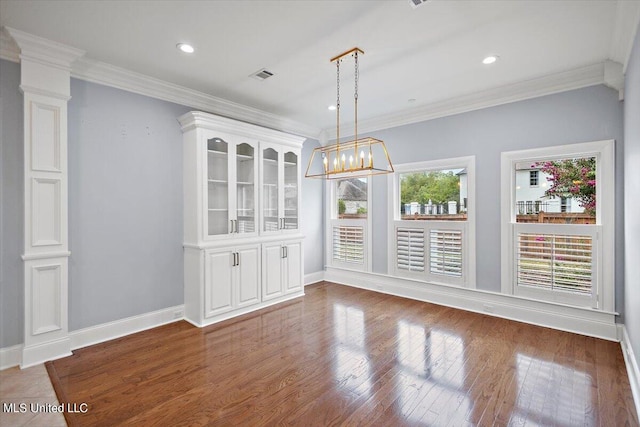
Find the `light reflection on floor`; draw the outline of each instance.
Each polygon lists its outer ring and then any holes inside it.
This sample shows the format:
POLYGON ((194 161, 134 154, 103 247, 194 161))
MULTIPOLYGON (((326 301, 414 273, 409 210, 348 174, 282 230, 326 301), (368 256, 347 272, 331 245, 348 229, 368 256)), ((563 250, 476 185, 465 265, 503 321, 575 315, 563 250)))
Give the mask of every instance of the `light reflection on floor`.
POLYGON ((334 373, 337 383, 341 386, 359 395, 369 395, 371 390, 370 367, 366 342, 365 320, 363 311, 357 308, 340 304, 334 304, 333 308, 334 322, 334 338, 337 342, 334 369, 334 373))
MULTIPOLYGON (((591 376, 586 373, 560 364, 542 360, 523 354, 517 353, 516 359, 518 388, 520 392, 517 399, 512 416, 515 419, 527 419, 527 425, 546 425, 550 423, 560 426, 568 426, 586 422, 585 415, 594 411, 590 403, 594 400, 591 394, 594 389, 591 376)), ((596 420, 592 421, 597 424, 596 420)))
POLYGON ((468 397, 462 390, 465 375, 464 362, 464 344, 461 338, 456 335, 434 329, 427 331, 423 326, 399 320, 397 327, 398 333, 398 363, 404 368, 402 374, 397 377, 401 411, 406 419, 428 425, 446 422, 449 417, 448 411, 469 412, 470 404, 468 397))
MULTIPOLYGON (((473 425, 477 423, 505 422, 511 425, 590 425, 588 414, 596 410, 591 406, 596 399, 592 394, 595 387, 589 374, 552 362, 514 351, 507 360, 512 360, 504 368, 514 372, 505 378, 504 383, 493 385, 503 389, 497 401, 488 402, 485 387, 487 378, 482 375, 483 369, 495 369, 490 353, 477 354, 478 345, 472 340, 467 344, 461 335, 401 318, 396 325, 396 334, 393 338, 395 365, 393 376, 393 396, 387 409, 413 424, 420 425, 473 425), (485 411, 488 404, 492 409, 485 411)), ((346 392, 361 399, 361 404, 369 405, 381 398, 374 393, 372 372, 376 371, 378 363, 367 343, 367 327, 371 328, 362 309, 357 306, 335 303, 333 309, 333 339, 336 351, 333 362, 333 375, 338 386, 346 392)), ((598 420, 596 415, 592 423, 597 426, 598 420)))

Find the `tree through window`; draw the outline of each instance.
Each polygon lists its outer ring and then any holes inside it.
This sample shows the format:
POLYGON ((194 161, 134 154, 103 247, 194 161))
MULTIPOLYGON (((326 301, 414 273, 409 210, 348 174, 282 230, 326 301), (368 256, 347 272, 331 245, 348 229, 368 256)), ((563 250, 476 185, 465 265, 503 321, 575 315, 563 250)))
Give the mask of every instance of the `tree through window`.
POLYGON ((402 220, 467 220, 467 172, 466 168, 456 169, 430 170, 400 174, 400 214, 402 220))

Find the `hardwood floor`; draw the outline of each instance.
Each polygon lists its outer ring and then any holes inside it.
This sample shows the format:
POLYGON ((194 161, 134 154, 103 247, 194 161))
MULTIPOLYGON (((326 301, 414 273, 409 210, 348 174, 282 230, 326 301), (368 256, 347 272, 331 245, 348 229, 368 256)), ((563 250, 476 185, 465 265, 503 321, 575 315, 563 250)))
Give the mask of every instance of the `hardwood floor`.
POLYGON ((333 425, 392 426, 493 426, 638 426, 638 421, 619 343, 597 339, 324 282, 306 287, 306 297, 202 329, 182 321, 75 351, 75 355, 46 364, 60 402, 88 403, 87 413, 65 413, 70 426, 156 425, 167 426, 228 425, 239 426, 284 425, 324 426, 333 425))

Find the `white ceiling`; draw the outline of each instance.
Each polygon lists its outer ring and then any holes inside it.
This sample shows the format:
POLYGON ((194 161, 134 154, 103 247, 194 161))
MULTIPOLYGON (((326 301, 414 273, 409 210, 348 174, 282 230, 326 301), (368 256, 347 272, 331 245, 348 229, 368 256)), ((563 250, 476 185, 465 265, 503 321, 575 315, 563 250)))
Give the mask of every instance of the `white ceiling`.
MULTIPOLYGON (((0 24, 84 50, 87 58, 104 62, 273 114, 319 129, 335 126, 335 113, 327 110, 327 105, 335 103, 336 87, 335 65, 329 62, 330 58, 355 46, 364 50, 360 65, 359 119, 370 120, 413 110, 437 102, 611 60, 624 61, 616 51, 616 20, 620 20, 619 1, 468 1, 432 0, 414 10, 407 0, 375 1, 114 1, 1 0, 0 5, 0 24), (264 81, 253 80, 249 75, 264 67, 276 75, 264 81), (195 46, 196 54, 188 55, 175 49, 178 42, 188 42, 195 46), (488 54, 500 55, 499 61, 488 67, 480 61, 488 54)), ((343 63, 342 88, 343 122, 352 121, 353 62, 349 59, 343 63)))

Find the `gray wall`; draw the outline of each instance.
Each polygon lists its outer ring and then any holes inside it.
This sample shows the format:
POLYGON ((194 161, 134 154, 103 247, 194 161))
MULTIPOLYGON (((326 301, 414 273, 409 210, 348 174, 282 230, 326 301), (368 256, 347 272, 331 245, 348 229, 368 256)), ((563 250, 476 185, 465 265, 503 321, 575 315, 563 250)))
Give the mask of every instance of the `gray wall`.
POLYGON ((22 261, 20 257, 23 252, 23 167, 24 163, 23 142, 23 97, 19 90, 20 78, 20 65, 0 59, 0 220, 0 348, 21 344, 23 340, 23 310, 24 302, 22 261))
POLYGON ((75 330, 176 305, 183 304, 182 207, 182 134, 176 118, 189 110, 185 107, 72 78, 69 108, 69 230, 71 256, 69 268, 69 330, 75 330))
MULTIPOLYGON (((301 222, 301 231, 305 235, 304 246, 305 255, 304 266, 304 273, 307 274, 318 272, 324 270, 324 236, 323 232, 324 216, 324 189, 323 180, 307 178, 302 177, 302 205, 300 210, 301 222)), ((321 146, 317 140, 307 139, 303 145, 302 154, 302 175, 304 175, 309 160, 314 148, 321 146)))
MULTIPOLYGON (((399 127, 375 132, 370 135, 384 140, 394 164, 476 155, 476 202, 477 214, 476 230, 477 252, 477 289, 500 292, 500 152, 608 139, 616 139, 616 249, 617 253, 616 276, 616 303, 618 310, 623 310, 623 184, 623 108, 616 91, 603 86, 586 88, 399 127)), ((373 183, 373 263, 375 272, 387 273, 387 186, 385 177, 377 176, 373 183)))
POLYGON ((635 38, 635 42, 627 68, 625 82, 625 109, 624 118, 625 152, 624 162, 625 166, 625 234, 626 238, 625 245, 625 323, 636 358, 636 362, 640 365, 640 266, 639 262, 640 258, 640 205, 640 63, 640 31, 638 31, 635 38))

